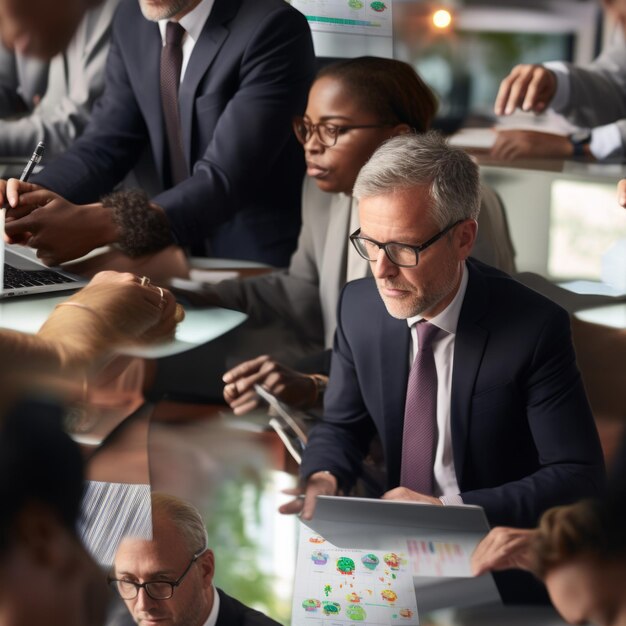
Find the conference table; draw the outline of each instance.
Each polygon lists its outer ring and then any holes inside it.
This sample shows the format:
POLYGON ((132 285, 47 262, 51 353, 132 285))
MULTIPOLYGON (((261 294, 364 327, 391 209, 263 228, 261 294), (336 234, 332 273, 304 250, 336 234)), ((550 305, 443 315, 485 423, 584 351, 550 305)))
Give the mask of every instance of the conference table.
MULTIPOLYGON (((123 354, 153 359, 179 354, 216 339, 241 324, 247 317, 246 313, 215 307, 193 308, 185 307, 185 320, 178 325, 174 340, 148 345, 124 347, 123 354)), ((70 294, 61 295, 53 294, 20 297, 0 301, 0 327, 28 333, 35 333, 58 304, 68 298, 70 294)))

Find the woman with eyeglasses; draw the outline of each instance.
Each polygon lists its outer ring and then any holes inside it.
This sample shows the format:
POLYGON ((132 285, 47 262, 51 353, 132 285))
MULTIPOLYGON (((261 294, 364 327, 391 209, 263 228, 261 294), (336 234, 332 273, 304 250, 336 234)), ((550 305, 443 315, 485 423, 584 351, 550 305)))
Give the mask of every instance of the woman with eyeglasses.
MULTIPOLYGON (((304 148, 307 169, 302 198, 303 223, 298 245, 288 270, 241 281, 225 281, 207 291, 211 301, 226 307, 246 311, 256 325, 272 324, 277 320, 293 329, 305 354, 313 352, 315 347, 329 349, 332 345, 338 296, 345 282, 369 275, 369 265, 349 243, 349 235, 359 229, 357 204, 350 195, 359 170, 379 146, 388 139, 402 133, 422 133, 429 129, 438 107, 434 94, 410 66, 400 61, 371 57, 361 57, 328 65, 320 71, 310 91, 305 116, 294 119, 294 132, 304 148)), ((306 368, 315 373, 304 375, 288 368, 267 355, 240 364, 224 375, 224 397, 237 415, 255 408, 259 402, 252 386, 258 383, 285 402, 299 408, 314 406, 324 389, 328 358, 313 359, 306 368)), ((509 272, 514 271, 514 254, 500 202, 493 191, 484 187, 478 239, 474 255, 481 260, 509 272)))

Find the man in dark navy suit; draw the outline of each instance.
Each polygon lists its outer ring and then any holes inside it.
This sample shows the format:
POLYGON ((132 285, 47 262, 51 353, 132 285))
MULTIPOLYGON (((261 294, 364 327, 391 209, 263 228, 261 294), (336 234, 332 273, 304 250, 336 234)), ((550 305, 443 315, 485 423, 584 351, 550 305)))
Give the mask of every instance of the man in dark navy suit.
POLYGON ((303 168, 303 157, 291 130, 291 117, 303 111, 314 68, 311 35, 305 17, 281 0, 123 0, 115 17, 104 93, 84 134, 65 155, 45 167, 45 171, 34 180, 38 186, 1 184, 0 195, 6 195, 12 208, 8 213, 7 235, 37 248, 43 261, 56 263, 75 258, 98 246, 115 243, 136 257, 168 243, 169 237, 198 253, 286 265, 296 244, 300 224, 299 199, 303 168), (131 170, 146 148, 150 148, 162 190, 149 201, 115 198, 99 202, 131 170), (166 71, 163 58, 174 46, 179 57, 177 69, 166 71), (164 95, 174 81, 174 97, 164 95))
POLYGON ((301 466, 306 498, 283 505, 282 511, 312 516, 316 495, 350 491, 359 474, 372 437, 377 433, 382 441, 387 475, 385 498, 441 505, 462 504, 481 505, 491 523, 532 527, 546 508, 596 494, 603 485, 604 467, 597 432, 576 365, 567 312, 496 269, 468 259, 476 236, 479 202, 479 169, 463 151, 448 146, 437 134, 421 136, 402 135, 384 144, 361 170, 353 193, 359 200, 360 230, 351 236, 358 252, 370 260, 374 278, 350 282, 342 292, 323 421, 313 428, 301 466))

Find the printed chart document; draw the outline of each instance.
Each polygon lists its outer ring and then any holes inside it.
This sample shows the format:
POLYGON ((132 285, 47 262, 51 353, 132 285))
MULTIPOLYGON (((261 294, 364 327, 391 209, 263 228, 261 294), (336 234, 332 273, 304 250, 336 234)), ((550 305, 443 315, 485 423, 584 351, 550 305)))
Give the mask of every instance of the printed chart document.
POLYGON ((292 626, 321 626, 347 624, 359 622, 365 625, 393 625, 417 626, 419 622, 416 599, 407 551, 400 545, 397 551, 366 550, 338 548, 303 524, 299 524, 299 545, 292 613, 292 626))
POLYGON ((482 508, 474 506, 448 506, 442 507, 424 504, 374 499, 321 496, 317 499, 314 519, 302 523, 337 548, 402 553, 407 569, 413 577, 419 609, 422 613, 451 606, 464 607, 501 601, 492 576, 488 574, 478 578, 472 577, 470 563, 472 554, 479 541, 489 532, 489 526, 482 508))
POLYGON ((392 58, 393 54, 392 23, 392 0, 286 0, 305 15, 311 28, 316 56, 350 57, 368 54, 392 58))

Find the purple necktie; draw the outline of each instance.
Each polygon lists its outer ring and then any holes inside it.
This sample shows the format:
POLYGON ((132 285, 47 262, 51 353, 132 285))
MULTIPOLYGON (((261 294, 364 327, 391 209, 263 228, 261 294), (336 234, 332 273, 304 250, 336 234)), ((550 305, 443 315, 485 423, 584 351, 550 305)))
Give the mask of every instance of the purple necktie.
POLYGON ((178 94, 183 57, 182 42, 186 30, 178 23, 169 21, 166 26, 166 44, 162 47, 161 58, 160 79, 161 97, 169 156, 171 183, 175 185, 188 178, 188 169, 184 154, 181 131, 178 101, 178 94))
POLYGON ((419 321, 415 326, 418 336, 418 351, 413 361, 408 380, 404 420, 400 485, 426 495, 433 495, 433 469, 437 437, 437 375, 432 347, 432 342, 441 329, 425 321, 419 321))

